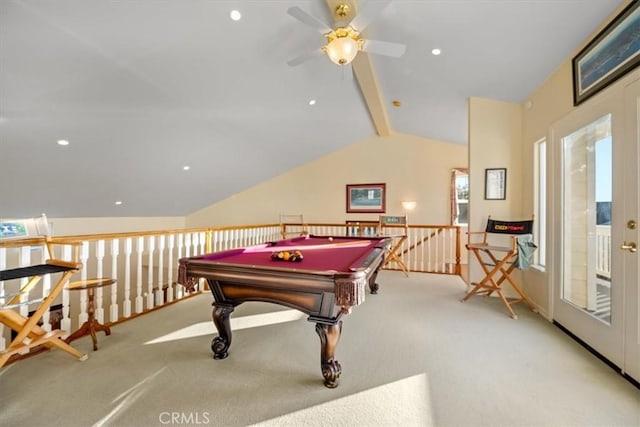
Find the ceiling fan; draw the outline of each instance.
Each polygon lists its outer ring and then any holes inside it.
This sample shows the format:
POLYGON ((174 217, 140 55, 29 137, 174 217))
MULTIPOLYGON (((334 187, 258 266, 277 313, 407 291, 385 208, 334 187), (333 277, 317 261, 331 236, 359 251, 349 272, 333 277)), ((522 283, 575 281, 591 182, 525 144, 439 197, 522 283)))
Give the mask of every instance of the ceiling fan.
POLYGON ((391 2, 391 0, 377 1, 369 0, 352 20, 344 25, 339 21, 350 14, 350 6, 344 3, 338 4, 334 11, 338 20, 338 25, 334 28, 309 14, 298 7, 290 7, 286 12, 301 22, 323 34, 328 43, 320 48, 299 56, 286 63, 291 66, 297 66, 315 57, 327 54, 331 61, 338 65, 349 65, 360 51, 392 57, 401 57, 405 52, 407 47, 403 44, 360 38, 360 34, 391 2))

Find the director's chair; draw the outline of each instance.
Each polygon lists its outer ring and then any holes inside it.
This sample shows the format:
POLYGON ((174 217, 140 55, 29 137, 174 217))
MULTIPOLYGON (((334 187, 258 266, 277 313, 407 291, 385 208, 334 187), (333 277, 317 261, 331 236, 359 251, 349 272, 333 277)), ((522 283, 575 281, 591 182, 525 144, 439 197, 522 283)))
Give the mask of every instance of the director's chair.
POLYGON ((303 214, 280 214, 280 218, 281 234, 283 239, 285 239, 291 235, 298 236, 302 236, 308 234, 303 218, 303 214))
POLYGON ((502 300, 513 319, 518 318, 510 305, 524 301, 532 311, 537 312, 536 307, 513 278, 511 274, 515 268, 526 269, 530 265, 533 253, 537 247, 532 240, 533 220, 517 221, 509 221, 493 220, 489 216, 485 231, 481 232, 468 232, 469 235, 482 235, 482 241, 476 242, 471 242, 471 236, 466 248, 474 254, 485 274, 484 278, 479 282, 470 283, 473 287, 462 300, 463 302, 475 295, 485 294, 489 296, 495 292, 502 300), (505 280, 509 282, 520 298, 509 301, 503 293, 502 285, 505 280), (503 235, 502 241, 496 242, 497 238, 493 237, 494 242, 490 243, 488 239, 490 235, 503 235))
POLYGON ((0 271, 0 281, 3 285, 0 289, 0 322, 15 332, 15 336, 7 348, 0 351, 0 368, 6 363, 12 355, 25 352, 37 346, 44 346, 48 348, 58 348, 81 360, 86 360, 87 356, 63 341, 62 337, 66 331, 58 330, 47 331, 37 324, 41 320, 72 275, 83 266, 78 262, 79 243, 57 242, 50 237, 46 216, 44 214, 39 218, 0 221, 0 248, 42 246, 46 252, 47 258, 44 264, 20 267, 0 271), (57 282, 53 283, 48 291, 43 291, 41 296, 33 297, 30 293, 45 275, 51 275, 52 280, 55 274, 60 274, 57 282), (55 258, 54 245, 73 245, 73 261, 67 261, 55 258), (5 285, 14 280, 21 280, 18 291, 13 293, 5 293, 5 285), (38 306, 30 315, 24 315, 18 311, 22 306, 38 306))
POLYGON ((408 278, 408 270, 409 270, 398 252, 401 248, 403 243, 408 239, 408 225, 406 216, 395 216, 379 215, 378 236, 391 237, 393 243, 389 251, 384 260, 383 267, 392 262, 395 262, 396 264, 405 274, 408 278))

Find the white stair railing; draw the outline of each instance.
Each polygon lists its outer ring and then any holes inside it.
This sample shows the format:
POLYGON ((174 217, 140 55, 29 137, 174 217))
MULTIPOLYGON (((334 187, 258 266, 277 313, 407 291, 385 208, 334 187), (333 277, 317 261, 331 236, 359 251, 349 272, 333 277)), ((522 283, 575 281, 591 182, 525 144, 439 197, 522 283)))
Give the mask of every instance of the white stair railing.
MULTIPOLYGON (((110 275, 117 281, 109 289, 97 289, 95 302, 96 318, 102 323, 111 324, 127 320, 138 315, 190 296, 181 285, 175 283, 179 258, 248 246, 281 239, 282 228, 280 224, 183 230, 56 237, 60 240, 82 241, 79 255, 84 267, 69 281, 75 281, 110 275)), ((397 252, 410 271, 456 274, 459 263, 459 229, 455 226, 409 226, 407 238, 397 252)), ((87 291, 71 293, 65 288, 54 305, 62 304, 60 327, 69 334, 77 329, 87 318, 87 291)), ((32 247, 0 247, 0 270, 30 265, 32 256, 38 256, 32 247)), ((340 236, 347 235, 346 224, 305 224, 306 231, 312 234, 340 236)), ((0 325, 0 351, 9 342, 10 330, 0 325)), ((62 259, 72 259, 71 246, 65 245, 62 250, 62 259)), ((4 293, 6 286, 0 281, 0 299, 4 293)), ((28 316, 28 307, 20 307, 22 314, 28 316)), ((367 228, 367 236, 376 234, 367 228)), ((48 312, 43 319, 49 323, 48 312)), ((42 328, 49 329, 50 325, 46 324, 42 328)), ((49 278, 43 278, 47 284, 49 278)))

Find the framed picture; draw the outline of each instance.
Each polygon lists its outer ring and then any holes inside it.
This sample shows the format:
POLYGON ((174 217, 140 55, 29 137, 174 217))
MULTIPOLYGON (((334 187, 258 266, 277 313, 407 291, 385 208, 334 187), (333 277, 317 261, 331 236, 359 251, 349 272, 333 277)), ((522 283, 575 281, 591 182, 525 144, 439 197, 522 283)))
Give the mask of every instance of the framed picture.
POLYGON ((608 86, 636 67, 640 64, 640 39, 638 35, 640 28, 640 2, 634 0, 582 50, 572 59, 573 77, 574 107, 578 105, 608 86))
POLYGON ((384 213, 386 204, 386 184, 382 183, 383 184, 346 184, 346 213, 384 213))
POLYGON ((506 168, 491 168, 485 170, 485 200, 506 200, 506 168))

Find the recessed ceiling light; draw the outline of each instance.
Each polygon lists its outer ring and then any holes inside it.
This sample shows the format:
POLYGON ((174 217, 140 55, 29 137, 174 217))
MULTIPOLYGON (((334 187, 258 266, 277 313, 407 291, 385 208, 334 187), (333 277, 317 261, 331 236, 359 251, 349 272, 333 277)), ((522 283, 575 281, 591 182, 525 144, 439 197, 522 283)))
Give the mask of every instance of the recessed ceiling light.
POLYGON ((183 170, 187 171, 190 170, 190 166, 186 165, 188 166, 184 166, 183 169, 183 170))
POLYGON ((65 140, 58 140, 57 143, 58 145, 65 146, 69 145, 69 141, 65 140))
POLYGON ((117 201, 116 200, 115 205, 121 205, 124 203, 121 201, 117 201))
POLYGON ((431 53, 436 56, 441 54, 441 50, 437 48, 433 48, 435 49, 432 49, 431 53))
POLYGON ((230 18, 235 21, 237 21, 241 19, 241 13, 237 10, 232 10, 230 13, 230 18))
POLYGON ((314 105, 316 104, 316 100, 315 99, 311 99, 309 102, 309 105, 314 105))

